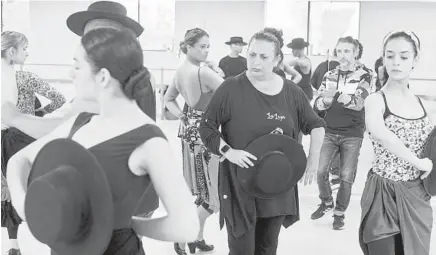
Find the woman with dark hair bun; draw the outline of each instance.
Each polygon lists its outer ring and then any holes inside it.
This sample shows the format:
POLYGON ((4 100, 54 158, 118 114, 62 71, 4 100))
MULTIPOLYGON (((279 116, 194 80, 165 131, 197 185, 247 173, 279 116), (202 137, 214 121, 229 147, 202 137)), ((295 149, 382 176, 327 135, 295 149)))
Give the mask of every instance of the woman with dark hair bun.
MULTIPOLYGON (((197 213, 200 220, 200 230, 196 241, 188 244, 189 249, 191 253, 195 253, 196 249, 204 251, 212 251, 215 246, 207 244, 203 238, 204 225, 208 217, 219 210, 218 187, 218 164, 219 158, 204 146, 199 135, 199 124, 204 111, 206 110, 215 91, 223 81, 219 74, 203 63, 206 63, 209 51, 209 36, 206 31, 199 28, 195 28, 187 31, 184 39, 180 44, 180 50, 186 55, 186 59, 178 69, 174 77, 173 82, 168 89, 164 98, 166 105, 170 112, 181 120, 181 127, 179 133, 182 142, 183 172, 186 182, 191 190, 192 194, 197 196, 196 204, 198 205, 197 213), (180 93, 185 100, 185 110, 181 110, 176 100, 180 93)), ((175 243, 174 248, 177 254, 182 255, 186 254, 184 243, 175 243)))
MULTIPOLYGON (((145 254, 138 235, 164 241, 183 241, 187 242, 195 240, 199 228, 198 219, 195 213, 195 206, 190 205, 191 197, 189 191, 183 183, 183 177, 171 156, 172 152, 166 137, 151 118, 140 109, 136 102, 151 90, 149 71, 143 65, 143 54, 139 42, 129 32, 105 28, 90 31, 83 36, 74 58, 74 68, 71 73, 74 85, 79 86, 81 91, 97 101, 100 108, 98 115, 84 112, 70 119, 46 136, 36 141, 15 155, 7 166, 13 171, 8 172, 12 199, 19 215, 25 220, 24 206, 29 172, 37 154, 44 145, 58 138, 70 138, 89 150, 94 155, 107 177, 113 198, 114 212, 112 236, 106 249, 98 253, 108 255, 145 254), (169 215, 159 218, 149 219, 133 216, 144 192, 153 184, 169 215)), ((58 246, 54 252, 60 255, 64 254, 58 246)))

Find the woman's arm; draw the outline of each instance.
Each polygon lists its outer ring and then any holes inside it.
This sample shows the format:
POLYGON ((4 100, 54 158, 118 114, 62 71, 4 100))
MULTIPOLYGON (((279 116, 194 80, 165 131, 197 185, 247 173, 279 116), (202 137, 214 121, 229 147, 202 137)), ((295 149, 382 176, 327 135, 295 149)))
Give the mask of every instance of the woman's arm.
POLYGON ((55 118, 49 119, 38 117, 32 115, 20 113, 14 104, 8 102, 2 105, 2 122, 10 127, 14 127, 20 130, 30 136, 37 139, 49 133, 66 120, 66 118, 55 118))
POLYGON ((192 197, 183 177, 182 171, 176 161, 168 141, 160 137, 156 137, 149 140, 133 152, 130 158, 129 166, 135 174, 140 175, 149 174, 156 191, 166 210, 167 216, 159 218, 147 219, 140 217, 133 217, 132 226, 137 234, 143 236, 157 240, 173 242, 192 242, 196 240, 199 229, 199 221, 196 211, 196 207, 192 201, 192 197), (142 156, 147 154, 147 157, 142 156))
POLYGON ((299 89, 297 93, 294 93, 296 106, 297 107, 299 128, 303 134, 310 134, 310 147, 307 162, 304 181, 304 185, 311 184, 315 178, 318 168, 321 149, 323 143, 325 132, 325 127, 326 125, 323 119, 318 116, 312 108, 303 91, 299 89))
POLYGON ((295 70, 295 69, 290 66, 286 64, 284 64, 284 71, 288 74, 292 76, 292 81, 296 84, 298 84, 301 80, 302 78, 301 74, 296 71, 295 70))
POLYGON ((31 167, 37 154, 44 145, 53 140, 59 138, 67 137, 76 118, 75 116, 55 129, 54 131, 30 144, 10 158, 7 167, 7 177, 10 193, 14 207, 21 218, 25 221, 24 205, 27 188, 27 182, 31 167))
POLYGON ((219 65, 216 65, 215 62, 211 61, 206 61, 208 62, 205 62, 206 67, 207 66, 216 73, 222 78, 226 77, 224 72, 219 65))
POLYGON ((65 97, 53 87, 45 81, 35 74, 30 72, 27 72, 28 76, 27 81, 33 89, 35 93, 39 94, 39 95, 43 96, 51 101, 51 103, 44 107, 45 112, 49 113, 54 111, 62 106, 66 101, 65 97))
POLYGON ((392 153, 401 158, 409 162, 415 166, 419 169, 421 164, 420 159, 409 149, 403 143, 400 138, 399 138, 385 126, 385 124, 383 116, 385 109, 384 101, 380 93, 373 93, 366 98, 365 103, 365 119, 366 127, 368 131, 374 139, 378 141, 382 146, 392 153))
POLYGON ((172 82, 169 87, 164 96, 164 99, 165 105, 172 114, 179 118, 180 118, 184 115, 182 110, 180 108, 176 100, 179 94, 179 92, 176 86, 176 77, 174 77, 172 82))

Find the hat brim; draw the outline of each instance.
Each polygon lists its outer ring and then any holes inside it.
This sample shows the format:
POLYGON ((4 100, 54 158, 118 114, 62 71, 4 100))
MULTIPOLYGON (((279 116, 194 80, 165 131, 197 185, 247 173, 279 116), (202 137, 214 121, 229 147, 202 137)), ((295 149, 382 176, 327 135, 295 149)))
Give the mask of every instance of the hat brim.
MULTIPOLYGON (((73 167, 83 175, 84 185, 89 198, 92 219, 86 236, 79 242, 72 242, 68 243, 62 242, 56 242, 48 244, 57 254, 70 255, 75 255, 80 254, 84 255, 103 254, 109 243, 112 236, 113 228, 113 204, 111 191, 109 183, 103 170, 95 157, 87 150, 79 144, 70 139, 62 139, 54 140, 46 144, 38 153, 32 166, 28 180, 28 186, 37 178, 46 174, 62 165, 68 165, 73 167)), ((33 224, 32 217, 26 216, 32 213, 32 210, 43 210, 43 208, 35 208, 35 203, 29 203, 26 195, 26 201, 25 212, 29 229, 38 241, 38 234, 45 230, 33 228, 33 224), (27 207, 31 204, 34 206, 34 207, 27 207)), ((31 185, 27 191, 31 193, 31 185)), ((51 212, 47 211, 48 215, 51 212)))
POLYGON ((233 42, 229 41, 224 43, 228 45, 235 44, 243 44, 241 45, 245 46, 248 44, 245 42, 233 42))
POLYGON ((424 157, 427 157, 432 160, 433 164, 433 168, 430 174, 423 181, 423 185, 428 194, 432 196, 436 196, 436 129, 435 127, 427 139, 426 143, 424 147, 424 151, 423 153, 424 157))
POLYGON ((90 21, 96 19, 106 19, 116 21, 123 25, 125 27, 133 30, 137 37, 138 37, 143 33, 144 29, 139 23, 132 19, 126 16, 121 15, 107 12, 95 11, 83 11, 72 14, 68 17, 66 22, 69 29, 74 33, 79 36, 83 36, 84 34, 85 25, 90 21))
POLYGON ((296 45, 291 43, 293 42, 287 44, 287 46, 288 48, 293 49, 304 49, 304 48, 309 46, 309 43, 308 42, 304 42, 304 44, 302 45, 296 45))
MULTIPOLYGON (((285 176, 289 179, 286 185, 280 192, 274 193, 266 193, 256 188, 253 184, 253 180, 254 176, 258 171, 262 171, 262 169, 256 169, 256 161, 254 167, 245 168, 237 167, 236 173, 238 181, 244 191, 255 197, 267 199, 281 196, 296 186, 298 182, 304 174, 307 162, 306 156, 303 147, 294 139, 286 135, 274 134, 267 134, 251 142, 244 150, 252 154, 259 160, 266 154, 272 151, 277 151, 282 152, 289 161, 291 166, 290 172, 285 176)), ((271 172, 271 169, 266 170, 271 172)))

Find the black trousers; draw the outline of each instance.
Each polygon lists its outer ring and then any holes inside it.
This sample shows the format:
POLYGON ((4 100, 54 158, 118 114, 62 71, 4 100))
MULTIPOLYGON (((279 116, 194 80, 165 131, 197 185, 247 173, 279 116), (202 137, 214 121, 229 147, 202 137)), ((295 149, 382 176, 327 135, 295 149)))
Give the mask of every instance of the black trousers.
POLYGON ((368 244, 369 255, 404 255, 404 251, 403 246, 401 234, 396 234, 396 235, 378 240, 373 242, 369 243, 368 244))
POLYGON ((229 224, 226 224, 228 236, 229 255, 276 255, 278 244, 278 239, 279 235, 285 216, 276 216, 278 217, 264 218, 257 218, 255 225, 252 230, 237 238, 233 236, 229 224))

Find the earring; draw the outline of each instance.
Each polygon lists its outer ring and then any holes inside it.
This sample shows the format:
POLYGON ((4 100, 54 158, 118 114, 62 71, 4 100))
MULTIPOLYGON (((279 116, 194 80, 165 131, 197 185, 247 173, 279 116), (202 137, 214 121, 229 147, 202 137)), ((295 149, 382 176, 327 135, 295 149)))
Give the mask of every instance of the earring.
POLYGON ((13 65, 13 60, 10 60, 9 64, 12 65, 13 65))

